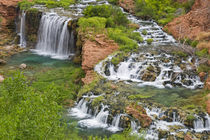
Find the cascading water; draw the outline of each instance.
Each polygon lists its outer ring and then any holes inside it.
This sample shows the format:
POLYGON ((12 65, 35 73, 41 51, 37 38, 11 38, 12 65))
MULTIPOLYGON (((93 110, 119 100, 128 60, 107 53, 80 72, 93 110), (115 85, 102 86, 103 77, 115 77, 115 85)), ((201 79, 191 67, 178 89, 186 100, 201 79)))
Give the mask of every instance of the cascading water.
POLYGON ((96 64, 95 71, 96 71, 103 76, 109 79, 110 80, 127 80, 135 82, 137 82, 139 86, 149 85, 150 86, 154 86, 160 88, 170 87, 177 86, 182 86, 184 87, 193 89, 194 88, 201 88, 203 87, 203 83, 201 82, 199 77, 194 72, 194 70, 190 62, 182 60, 181 62, 186 65, 186 67, 184 71, 181 67, 181 66, 175 64, 176 58, 170 55, 163 53, 157 55, 149 53, 142 53, 138 54, 132 54, 128 59, 123 62, 119 63, 116 67, 110 62, 113 56, 108 57, 107 59, 101 62, 97 65, 96 64))
POLYGON ((44 15, 42 16, 38 34, 38 43, 37 43, 35 51, 39 54, 42 55, 48 55, 53 57, 51 58, 65 59, 69 58, 69 56, 73 55, 74 49, 74 35, 72 30, 70 34, 68 28, 68 23, 71 19, 64 17, 58 16, 57 14, 53 13, 44 13, 44 15))
POLYGON ((196 132, 209 131, 210 131, 210 118, 208 114, 206 114, 203 118, 197 115, 195 115, 195 119, 196 118, 193 123, 194 129, 196 132))
POLYGON ((25 31, 25 24, 26 12, 23 10, 20 16, 20 30, 19 34, 20 38, 20 42, 19 46, 23 48, 27 47, 26 46, 25 31))

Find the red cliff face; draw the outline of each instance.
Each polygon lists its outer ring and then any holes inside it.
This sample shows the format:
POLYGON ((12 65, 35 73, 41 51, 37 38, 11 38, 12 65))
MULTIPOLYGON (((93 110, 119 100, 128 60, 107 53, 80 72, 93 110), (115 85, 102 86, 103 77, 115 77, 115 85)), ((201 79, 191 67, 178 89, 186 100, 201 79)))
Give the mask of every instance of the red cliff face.
POLYGON ((96 36, 94 41, 92 40, 88 40, 84 41, 83 47, 82 50, 82 68, 86 73, 86 77, 82 79, 84 83, 87 84, 91 83, 94 79, 94 74, 93 70, 95 65, 99 62, 104 59, 109 55, 118 49, 118 45, 112 40, 109 40, 106 36, 102 34, 103 35, 98 35, 96 36))
POLYGON ((197 37, 198 34, 204 31, 210 31, 210 0, 196 0, 193 6, 191 11, 184 15, 176 18, 171 22, 165 26, 165 30, 167 28, 170 33, 177 39, 183 38, 186 37, 193 40, 197 37))
POLYGON ((10 24, 12 23, 10 22, 13 22, 16 16, 16 11, 17 3, 22 0, 0 0, 0 12, 1 18, 2 22, 1 20, 1 24, 0 28, 3 29, 10 24))

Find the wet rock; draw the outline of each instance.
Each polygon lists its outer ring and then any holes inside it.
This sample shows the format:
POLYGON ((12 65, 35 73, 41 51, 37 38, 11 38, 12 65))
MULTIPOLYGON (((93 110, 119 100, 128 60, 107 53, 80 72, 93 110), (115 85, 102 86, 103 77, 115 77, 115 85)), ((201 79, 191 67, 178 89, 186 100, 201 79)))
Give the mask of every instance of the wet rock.
POLYGON ((5 60, 1 59, 0 60, 0 65, 5 65, 7 62, 5 60))
POLYGON ((184 140, 193 140, 191 136, 187 134, 187 135, 184 136, 184 140))
POLYGON ((183 132, 177 132, 179 133, 175 133, 177 134, 175 135, 177 139, 184 139, 185 133, 183 132))
POLYGON ((145 109, 139 105, 131 104, 131 105, 126 107, 126 112, 127 114, 132 116, 138 120, 139 120, 142 127, 144 128, 149 127, 152 122, 152 120, 146 113, 145 109))
POLYGON ((4 79, 3 75, 0 75, 0 83, 4 81, 4 79))
POLYGON ((27 67, 27 65, 23 63, 24 64, 22 64, 18 67, 21 69, 26 69, 27 67))
POLYGON ((210 115, 210 93, 205 97, 207 98, 206 105, 206 110, 209 115, 210 115))
POLYGON ((200 71, 199 76, 202 82, 204 81, 206 77, 206 73, 205 72, 201 72, 200 71))
POLYGON ((168 136, 168 132, 163 130, 158 130, 159 132, 158 138, 161 139, 169 137, 168 136))

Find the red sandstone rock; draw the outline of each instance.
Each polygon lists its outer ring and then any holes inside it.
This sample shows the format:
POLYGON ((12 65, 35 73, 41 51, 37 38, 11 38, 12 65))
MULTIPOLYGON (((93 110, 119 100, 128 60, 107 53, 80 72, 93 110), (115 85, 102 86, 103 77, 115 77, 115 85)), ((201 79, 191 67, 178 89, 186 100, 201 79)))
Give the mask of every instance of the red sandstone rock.
POLYGON ((210 115, 210 93, 205 97, 207 97, 206 106, 206 110, 209 115, 210 115))
POLYGON ((186 37, 192 39, 192 40, 195 39, 198 34, 203 31, 210 31, 210 0, 196 0, 194 6, 193 4, 192 10, 185 15, 175 18, 174 20, 165 26, 165 30, 167 28, 170 33, 177 39, 186 37))
POLYGON ((135 5, 135 4, 134 0, 119 0, 119 3, 120 7, 121 7, 130 13, 134 13, 135 5))
POLYGON ((133 105, 135 104, 131 105, 127 107, 126 108, 126 112, 128 115, 132 115, 132 116, 140 121, 142 127, 147 128, 145 127, 149 127, 152 122, 152 120, 146 113, 145 109, 138 105, 133 105))
POLYGON ((205 89, 210 90, 210 77, 209 75, 205 83, 205 89))
POLYGON ((202 82, 203 80, 204 82, 206 75, 206 73, 205 72, 201 72, 200 71, 199 76, 202 82))
POLYGON ((185 135, 184 140, 193 140, 191 136, 189 135, 185 135))
POLYGON ((82 79, 85 84, 87 84, 93 81, 94 80, 93 76, 94 74, 93 70, 95 65, 99 62, 104 59, 109 55, 118 49, 118 45, 111 40, 107 39, 105 35, 101 34, 103 35, 97 35, 95 39, 95 41, 89 40, 84 41, 82 51, 82 68, 86 73, 86 77, 82 79))

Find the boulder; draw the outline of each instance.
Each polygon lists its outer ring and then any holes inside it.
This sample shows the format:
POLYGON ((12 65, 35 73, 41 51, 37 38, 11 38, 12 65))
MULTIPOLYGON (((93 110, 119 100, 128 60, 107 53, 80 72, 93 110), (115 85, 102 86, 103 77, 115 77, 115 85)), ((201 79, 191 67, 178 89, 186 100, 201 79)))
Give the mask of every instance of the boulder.
POLYGON ((127 114, 132 116, 136 119, 140 121, 141 126, 144 128, 149 127, 152 122, 152 120, 147 114, 144 108, 139 105, 132 104, 126 107, 126 112, 127 114))
POLYGON ((26 69, 27 67, 27 65, 23 63, 24 64, 22 64, 18 67, 21 69, 26 69))
POLYGON ((2 59, 0 59, 0 65, 5 65, 6 63, 6 61, 2 59))

